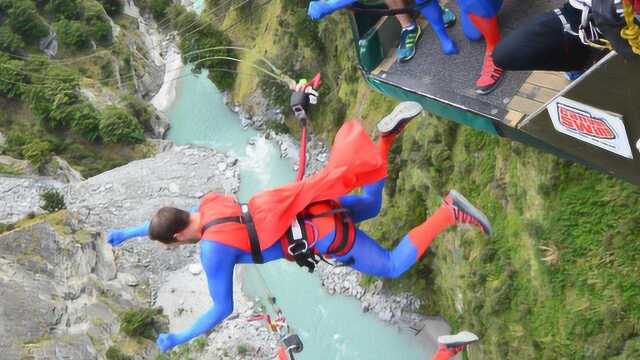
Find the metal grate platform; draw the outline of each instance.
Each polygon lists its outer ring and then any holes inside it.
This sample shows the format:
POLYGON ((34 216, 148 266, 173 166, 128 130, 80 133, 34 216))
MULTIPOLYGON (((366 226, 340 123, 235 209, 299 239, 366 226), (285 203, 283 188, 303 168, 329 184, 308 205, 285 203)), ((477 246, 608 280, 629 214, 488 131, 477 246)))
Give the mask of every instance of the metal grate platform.
MULTIPOLYGON (((407 63, 394 63, 385 71, 377 72, 377 77, 381 80, 457 106, 458 107, 503 121, 509 111, 508 106, 529 77, 530 72, 507 72, 500 86, 489 95, 477 95, 474 90, 474 85, 481 69, 485 46, 483 40, 472 42, 465 38, 460 24, 458 7, 453 4, 448 7, 458 15, 458 23, 452 28, 448 29, 448 33, 456 42, 460 51, 458 55, 448 56, 442 53, 434 33, 429 25, 425 25, 422 38, 418 45, 416 56, 407 63)), ((503 6, 499 18, 503 37, 528 19, 561 6, 565 0, 507 0, 503 6)))

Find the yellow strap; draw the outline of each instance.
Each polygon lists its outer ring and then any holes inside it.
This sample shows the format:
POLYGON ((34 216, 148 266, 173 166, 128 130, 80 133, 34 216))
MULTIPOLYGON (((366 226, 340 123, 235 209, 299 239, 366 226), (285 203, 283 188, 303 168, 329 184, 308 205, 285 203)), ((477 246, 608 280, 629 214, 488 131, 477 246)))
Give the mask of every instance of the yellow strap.
POLYGON ((623 39, 627 40, 634 53, 640 55, 640 28, 635 22, 634 9, 633 4, 628 1, 624 1, 623 7, 626 26, 621 30, 620 35, 623 39))

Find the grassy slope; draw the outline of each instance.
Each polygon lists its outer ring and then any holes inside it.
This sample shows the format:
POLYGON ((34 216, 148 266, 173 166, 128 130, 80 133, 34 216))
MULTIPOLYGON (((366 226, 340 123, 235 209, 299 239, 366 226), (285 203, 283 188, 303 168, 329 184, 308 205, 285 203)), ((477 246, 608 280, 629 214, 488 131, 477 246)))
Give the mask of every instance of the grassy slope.
MULTIPOLYGON (((425 300, 424 313, 441 314, 456 328, 473 330, 483 338, 482 343, 471 348, 470 359, 569 359, 640 358, 640 299, 639 245, 636 231, 640 222, 640 193, 637 188, 620 181, 562 161, 550 155, 426 115, 411 126, 394 150, 383 212, 379 218, 365 225, 365 229, 388 246, 393 246, 404 232, 422 221, 427 213, 437 206, 448 189, 456 188, 481 207, 493 221, 495 236, 489 239, 467 229, 452 230, 436 240, 423 260, 401 279, 387 283, 392 288, 413 291, 425 300)), ((311 73, 320 69, 328 82, 321 108, 314 112, 314 131, 329 138, 345 116, 362 117, 369 128, 394 105, 393 101, 368 89, 357 73, 346 16, 337 13, 320 24, 321 44, 297 43, 296 58, 288 61, 300 64, 311 73), (324 46, 324 63, 315 63, 311 55, 317 46, 324 46)), ((275 0, 236 32, 233 40, 256 49, 270 59, 284 56, 283 50, 293 45, 279 19, 291 17, 290 8, 283 9, 283 0, 275 0)), ((233 93, 240 101, 257 88, 257 82, 249 76, 240 76, 233 93)))
POLYGON ((457 188, 484 210, 493 222, 495 237, 488 239, 469 229, 454 230, 435 241, 430 254, 404 278, 390 285, 399 288, 417 290, 426 301, 425 312, 444 315, 455 328, 472 329, 483 338, 482 344, 473 348, 472 358, 485 359, 511 358, 578 359, 602 359, 625 353, 621 358, 631 359, 640 356, 637 331, 640 312, 640 276, 638 272, 640 257, 636 231, 640 222, 640 191, 635 187, 521 145, 494 138, 465 127, 458 127, 437 118, 413 126, 415 131, 406 132, 401 147, 396 148, 398 180, 379 223, 370 225, 367 229, 390 245, 397 236, 396 227, 407 229, 420 222, 424 213, 438 206, 441 195, 451 188, 457 188))

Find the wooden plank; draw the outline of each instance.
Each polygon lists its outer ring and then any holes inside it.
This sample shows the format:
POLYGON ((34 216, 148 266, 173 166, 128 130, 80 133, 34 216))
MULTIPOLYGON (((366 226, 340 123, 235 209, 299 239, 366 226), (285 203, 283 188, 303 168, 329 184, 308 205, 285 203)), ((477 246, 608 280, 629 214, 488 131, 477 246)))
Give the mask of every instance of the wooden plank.
POLYGON ((526 82, 534 85, 558 91, 562 90, 571 82, 565 78, 561 75, 557 73, 552 72, 534 71, 529 77, 526 82))
POLYGON ((387 72, 391 66, 395 63, 397 58, 396 53, 395 51, 388 56, 371 72, 372 74, 377 76, 378 75, 382 72, 387 72))
POLYGON ((515 128, 520 121, 526 116, 525 114, 514 110, 509 110, 503 122, 509 125, 510 126, 515 128))
POLYGON ((552 99, 558 92, 557 91, 527 83, 526 83, 518 90, 518 95, 529 99, 544 103, 546 103, 552 99))
POLYGON ((529 99, 519 96, 515 96, 511 101, 508 106, 508 110, 513 110, 525 114, 532 114, 540 108, 544 106, 544 103, 529 99))

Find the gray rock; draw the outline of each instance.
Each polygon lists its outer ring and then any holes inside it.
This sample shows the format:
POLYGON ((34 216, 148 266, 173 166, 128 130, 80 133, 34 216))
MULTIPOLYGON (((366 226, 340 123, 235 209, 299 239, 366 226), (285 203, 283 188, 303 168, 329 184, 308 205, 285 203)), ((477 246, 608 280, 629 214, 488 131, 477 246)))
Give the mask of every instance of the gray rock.
POLYGON ((109 276, 109 269, 114 269, 115 265, 112 257, 102 254, 104 239, 95 232, 80 229, 73 216, 63 212, 57 215, 55 228, 46 221, 41 222, 0 235, 0 310, 0 330, 3 335, 0 339, 0 349, 3 359, 25 358, 36 359, 98 359, 98 352, 87 333, 108 342, 117 332, 117 316, 102 299, 109 298, 109 303, 122 304, 129 306, 142 306, 135 302, 135 295, 124 288, 112 289, 105 281, 109 276))
POLYGON ((38 213, 42 212, 40 207, 41 203, 39 195, 42 191, 49 189, 56 189, 62 192, 66 197, 63 183, 53 179, 41 177, 34 178, 30 177, 0 176, 0 207, 0 222, 5 223, 10 223, 15 222, 21 219, 31 212, 38 213))
POLYGON ((0 148, 5 146, 6 142, 6 136, 2 133, 0 131, 0 148))
POLYGON ((135 287, 139 285, 139 283, 137 279, 134 275, 126 273, 118 273, 118 278, 126 285, 131 287, 135 287))
POLYGON ((170 122, 168 118, 162 113, 156 112, 152 118, 150 122, 150 126, 152 127, 152 137, 159 139, 163 139, 170 128, 170 122))
POLYGON ((52 161, 45 167, 44 174, 45 175, 64 183, 76 183, 84 180, 84 177, 76 170, 71 167, 68 162, 61 158, 57 156, 53 156, 52 161))

